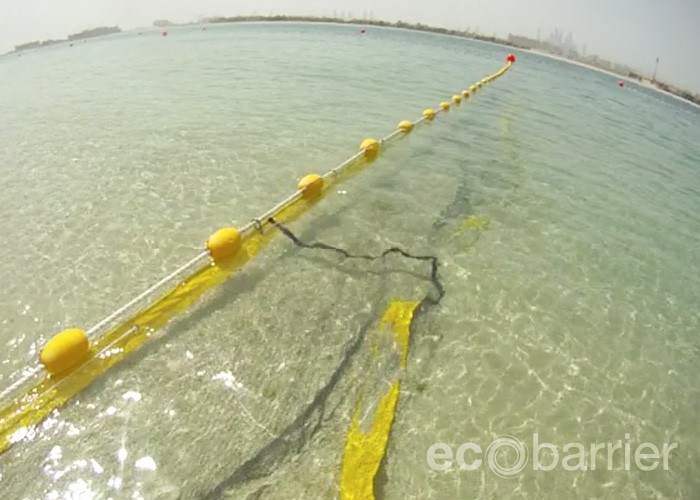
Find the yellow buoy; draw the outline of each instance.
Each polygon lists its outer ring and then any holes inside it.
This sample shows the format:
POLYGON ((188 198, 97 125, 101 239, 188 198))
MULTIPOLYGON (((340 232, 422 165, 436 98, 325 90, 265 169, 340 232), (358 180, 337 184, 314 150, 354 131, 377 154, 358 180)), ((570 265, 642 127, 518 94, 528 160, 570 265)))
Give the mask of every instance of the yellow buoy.
POLYGON ((449 110, 450 106, 450 103, 445 101, 444 101, 440 103, 440 107, 445 111, 449 110))
POLYGON ((464 98, 467 99, 470 97, 470 93, 469 90, 463 90, 461 93, 464 98))
POLYGON ((397 128, 405 132, 409 132, 413 129, 414 125, 412 121, 404 120, 399 123, 397 128))
POLYGON ((483 85, 484 84, 480 81, 476 83, 477 88, 481 88, 483 85))
POLYGON ((364 156, 370 160, 375 158, 379 152, 380 146, 379 142, 375 139, 371 138, 367 138, 362 142, 359 149, 364 151, 364 156))
POLYGON ((462 97, 463 96, 456 94, 452 96, 452 100, 456 103, 460 103, 462 99, 462 97))
POLYGON ((477 86, 475 85, 471 85, 469 89, 471 93, 472 93, 476 92, 477 88, 477 86))
POLYGON ((308 174, 301 179, 298 184, 298 189, 303 191, 302 196, 307 199, 315 197, 322 191, 323 185, 323 178, 316 174, 308 174))
POLYGON ((216 261, 230 256, 236 253, 241 247, 242 240, 239 230, 233 227, 227 227, 220 229, 208 238, 206 245, 212 258, 216 261))
POLYGON ((435 117, 435 113, 433 109, 427 108, 429 109, 425 109, 422 114, 425 117, 429 120, 431 120, 435 117))
POLYGON ((67 329, 53 337, 43 348, 40 355, 40 361, 51 375, 61 374, 78 365, 87 358, 89 351, 89 341, 84 331, 79 329, 67 329))

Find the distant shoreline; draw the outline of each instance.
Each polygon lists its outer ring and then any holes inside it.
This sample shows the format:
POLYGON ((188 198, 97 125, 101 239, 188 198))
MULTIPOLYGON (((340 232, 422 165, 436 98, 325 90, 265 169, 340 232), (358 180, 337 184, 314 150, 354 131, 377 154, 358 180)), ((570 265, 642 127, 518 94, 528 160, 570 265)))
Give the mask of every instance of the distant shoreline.
POLYGON ((241 16, 208 18, 199 23, 187 23, 187 25, 208 23, 212 24, 225 23, 266 22, 299 22, 356 25, 361 26, 375 26, 387 28, 396 28, 458 37, 493 43, 565 62, 629 81, 672 97, 680 101, 689 103, 700 108, 700 96, 683 89, 636 75, 628 74, 622 74, 569 58, 539 50, 521 46, 508 40, 491 36, 485 36, 472 32, 463 31, 425 25, 421 23, 408 23, 400 21, 393 23, 379 20, 347 19, 341 19, 330 17, 300 16, 280 16, 241 16))
POLYGON ((645 78, 639 79, 622 75, 578 61, 559 56, 534 49, 520 49, 536 55, 574 65, 593 71, 597 72, 639 85, 645 88, 659 92, 682 102, 690 104, 700 109, 700 104, 660 88, 654 84, 651 80, 645 78))
POLYGON ((68 35, 66 39, 57 39, 39 40, 21 44, 15 45, 14 50, 8 53, 16 53, 62 43, 72 43, 81 40, 103 36, 111 34, 120 33, 121 29, 116 26, 111 27, 100 27, 86 30, 76 33, 68 35))
MULTIPOLYGON (((353 19, 342 19, 331 17, 299 16, 242 16, 206 18, 201 21, 177 24, 166 20, 156 21, 151 29, 166 29, 170 27, 210 24, 268 22, 290 22, 366 26, 400 29, 458 37, 491 43, 520 50, 544 57, 564 62, 628 81, 649 89, 654 90, 683 102, 689 103, 700 108, 700 96, 660 81, 653 81, 635 73, 623 74, 570 58, 533 48, 521 46, 508 40, 492 36, 486 36, 476 33, 426 25, 419 23, 409 23, 398 21, 393 23, 379 20, 353 19)), ((35 41, 15 46, 15 50, 8 52, 6 55, 43 47, 59 43, 71 42, 121 32, 120 28, 116 27, 101 27, 70 35, 66 39, 56 40, 35 41)))
POLYGON ((480 35, 476 33, 431 26, 420 23, 415 24, 398 21, 394 23, 378 20, 348 19, 348 20, 329 17, 301 16, 283 16, 246 16, 218 17, 208 18, 196 23, 186 23, 181 25, 191 25, 232 23, 261 22, 289 22, 312 23, 338 24, 364 26, 373 26, 389 28, 396 28, 440 34, 496 43, 517 48, 517 46, 506 40, 491 36, 480 35))

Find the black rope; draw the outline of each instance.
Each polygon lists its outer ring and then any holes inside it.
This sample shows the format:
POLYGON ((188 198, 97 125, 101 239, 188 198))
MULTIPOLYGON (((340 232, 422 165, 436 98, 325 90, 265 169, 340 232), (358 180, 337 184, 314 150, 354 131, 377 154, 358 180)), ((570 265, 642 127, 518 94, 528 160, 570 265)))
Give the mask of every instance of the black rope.
POLYGON ((431 269, 430 280, 434 287, 437 293, 436 299, 426 295, 424 300, 429 302, 434 305, 440 302, 445 293, 444 288, 438 277, 439 260, 436 256, 430 255, 414 255, 398 247, 392 247, 384 251, 380 255, 354 254, 342 248, 320 242, 307 243, 303 241, 298 237, 288 228, 271 217, 267 221, 276 227, 296 245, 302 248, 328 250, 338 253, 349 259, 361 259, 371 261, 381 259, 392 253, 396 253, 406 258, 422 261, 429 261, 431 264, 431 269))

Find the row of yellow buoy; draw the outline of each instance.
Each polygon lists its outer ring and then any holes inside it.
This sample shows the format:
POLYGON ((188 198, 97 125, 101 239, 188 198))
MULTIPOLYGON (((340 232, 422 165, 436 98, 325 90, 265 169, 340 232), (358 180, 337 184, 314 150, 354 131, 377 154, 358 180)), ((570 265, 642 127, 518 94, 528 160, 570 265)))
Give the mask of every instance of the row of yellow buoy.
MULTIPOLYGON (((68 329, 58 334, 48 342, 41 352, 40 361, 49 373, 55 375, 64 373, 77 365, 87 357, 89 350, 89 341, 84 331, 79 329, 68 329)), ((241 248, 242 238, 240 231, 233 227, 226 227, 216 231, 207 241, 206 246, 214 262, 230 257, 241 248)), ((508 64, 496 73, 481 80, 461 92, 452 96, 452 102, 457 105, 461 103, 463 99, 467 99, 485 84, 499 77, 507 71, 516 58, 510 53, 507 57, 508 64)), ((301 179, 298 186, 304 198, 311 198, 320 193, 323 187, 323 178, 317 174, 309 174, 301 179)), ((360 148, 365 158, 372 160, 378 155, 380 148, 380 141, 368 137, 361 143, 360 148)), ((413 129, 415 124, 408 120, 403 120, 398 125, 397 129, 408 133, 413 129)), ((428 120, 433 120, 436 115, 435 109, 429 108, 422 112, 423 117, 428 120)), ((440 110, 449 111, 452 103, 444 101, 439 104, 440 110)))
MULTIPOLYGON (((79 329, 68 329, 58 334, 50 340, 42 350, 40 356, 40 361, 50 374, 55 375, 64 373, 77 365, 86 358, 89 351, 89 343, 86 333, 79 329)), ((237 228, 231 227, 226 227, 217 231, 209 237, 205 246, 214 262, 233 256, 241 247, 242 243, 241 233, 237 228)), ((467 99, 485 84, 499 77, 507 71, 516 58, 510 53, 507 57, 508 64, 496 73, 481 80, 461 92, 452 96, 453 104, 460 104, 463 99, 467 99)), ((309 174, 301 179, 298 185, 302 198, 312 198, 319 194, 323 187, 323 178, 317 174, 309 174)), ((365 159, 372 160, 379 154, 381 141, 371 138, 367 138, 359 145, 365 159)), ((398 125, 398 130, 409 133, 414 127, 415 123, 404 119, 398 125)), ((436 117, 436 112, 432 107, 424 110, 422 114, 425 119, 432 120, 436 117)), ((446 100, 439 104, 441 111, 448 111, 452 104, 446 100)))
MULTIPOLYGON (((228 275, 241 267, 257 253, 270 240, 272 233, 264 233, 263 229, 269 225, 270 216, 281 222, 291 222, 322 198, 332 184, 346 179, 360 171, 377 157, 383 144, 393 138, 412 131, 417 123, 434 119, 437 113, 450 110, 450 102, 442 102, 438 109, 425 109, 421 119, 414 122, 404 120, 399 123, 396 130, 382 140, 369 138, 362 141, 358 153, 324 175, 308 174, 299 181, 296 192, 262 217, 240 229, 233 227, 224 227, 212 234, 206 241, 206 250, 176 271, 89 330, 72 328, 62 331, 49 340, 41 351, 38 366, 29 370, 27 378, 19 380, 2 392, 2 399, 19 389, 44 368, 49 375, 22 393, 14 395, 10 404, 0 408, 0 453, 10 445, 10 435, 22 427, 38 423, 53 409, 59 407, 112 365, 145 342, 151 336, 148 332, 163 326, 175 315, 183 311, 207 290, 223 281, 228 275), (180 279, 179 285, 103 334, 91 344, 90 339, 104 327, 115 323, 119 316, 145 300, 174 278, 180 279), (207 266, 198 268, 182 279, 180 275, 206 260, 207 266)), ((513 61, 509 59, 507 65, 496 73, 452 97, 452 103, 457 104, 471 95, 484 83, 500 76, 509 68, 513 61)))

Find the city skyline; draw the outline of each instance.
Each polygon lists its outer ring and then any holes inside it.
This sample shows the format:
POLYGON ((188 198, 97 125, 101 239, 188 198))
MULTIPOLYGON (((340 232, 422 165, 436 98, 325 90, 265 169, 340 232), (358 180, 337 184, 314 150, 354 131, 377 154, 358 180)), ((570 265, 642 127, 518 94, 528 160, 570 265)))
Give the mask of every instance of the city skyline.
POLYGON ((386 0, 379 4, 366 0, 261 0, 250 6, 234 5, 224 0, 203 0, 195 4, 181 0, 154 0, 146 4, 132 0, 66 0, 58 7, 48 0, 27 0, 23 2, 0 0, 0 52, 10 51, 16 45, 36 40, 64 38, 69 34, 101 26, 118 26, 125 30, 148 26, 156 19, 167 19, 180 23, 200 20, 208 17, 269 14, 349 17, 424 24, 472 32, 507 39, 510 34, 541 40, 558 30, 564 41, 570 32, 578 54, 597 54, 602 59, 622 64, 648 75, 653 75, 659 57, 658 78, 700 94, 700 67, 694 63, 695 49, 700 46, 700 31, 695 26, 700 18, 700 3, 689 0, 661 3, 650 0, 639 0, 632 6, 596 0, 497 0, 485 4, 472 0, 434 0, 429 5, 398 0, 386 0))

